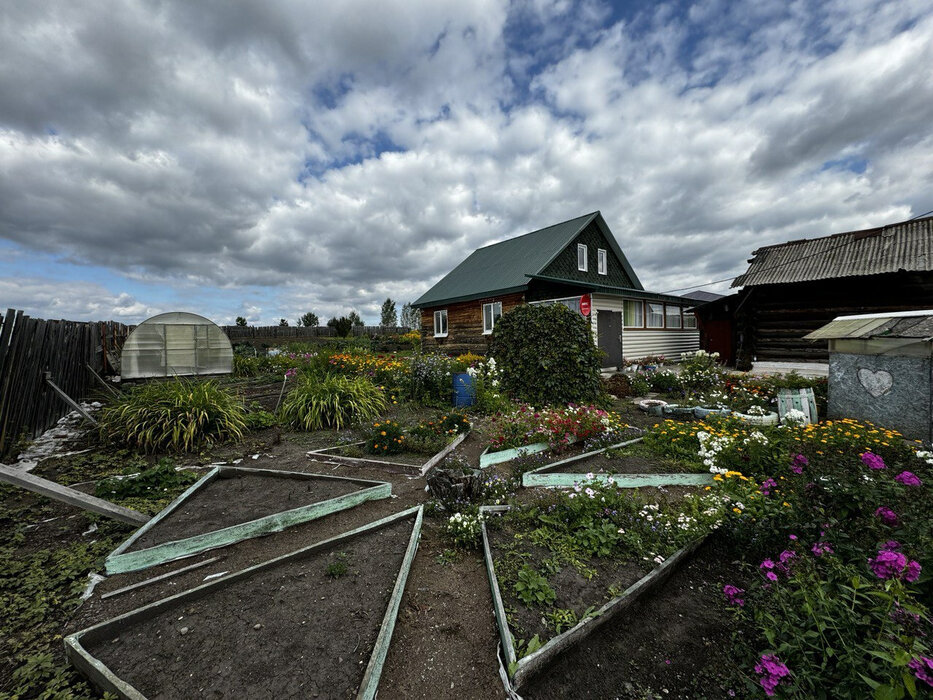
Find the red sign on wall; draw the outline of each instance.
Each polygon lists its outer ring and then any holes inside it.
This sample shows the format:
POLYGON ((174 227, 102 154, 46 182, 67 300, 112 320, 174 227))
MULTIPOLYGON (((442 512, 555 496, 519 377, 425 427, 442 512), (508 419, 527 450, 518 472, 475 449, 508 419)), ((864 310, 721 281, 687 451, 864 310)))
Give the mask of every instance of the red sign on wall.
POLYGON ((580 299, 579 305, 580 313, 585 316, 589 316, 591 309, 591 300, 590 295, 583 295, 580 299))

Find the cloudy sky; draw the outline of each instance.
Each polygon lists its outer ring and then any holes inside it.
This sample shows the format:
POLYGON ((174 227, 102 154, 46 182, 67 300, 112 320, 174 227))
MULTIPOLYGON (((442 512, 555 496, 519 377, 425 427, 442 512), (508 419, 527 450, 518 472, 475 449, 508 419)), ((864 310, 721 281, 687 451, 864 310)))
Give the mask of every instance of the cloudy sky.
POLYGON ((382 299, 413 300, 476 247, 600 209, 647 289, 665 291, 734 276, 756 246, 904 220, 933 208, 933 11, 928 0, 777 0, 607 3, 591 0, 341 0, 111 0, 9 0, 0 6, 0 304, 46 318, 140 320, 160 311, 187 309, 227 324, 240 314, 255 323, 273 323, 312 310, 324 318, 354 309, 375 323, 382 299))

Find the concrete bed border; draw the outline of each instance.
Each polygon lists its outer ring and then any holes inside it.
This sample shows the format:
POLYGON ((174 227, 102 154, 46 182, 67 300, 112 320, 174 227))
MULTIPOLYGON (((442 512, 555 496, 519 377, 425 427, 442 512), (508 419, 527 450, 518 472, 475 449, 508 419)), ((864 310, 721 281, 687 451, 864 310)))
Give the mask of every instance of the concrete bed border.
POLYGON ((84 647, 85 642, 93 643, 125 629, 128 625, 148 619, 164 611, 208 596, 215 591, 233 582, 241 581, 290 561, 315 554, 405 519, 414 517, 412 531, 376 641, 357 694, 358 700, 371 700, 375 698, 383 666, 387 655, 405 586, 419 544, 423 517, 423 506, 417 506, 386 517, 339 535, 176 594, 67 636, 64 641, 66 655, 70 662, 98 688, 115 694, 124 700, 148 700, 137 689, 119 677, 84 647))
POLYGON ((371 500, 387 498, 391 495, 391 483, 356 478, 269 469, 261 469, 233 466, 219 466, 213 468, 109 554, 105 562, 105 568, 108 575, 140 570, 252 538, 280 531, 288 527, 326 516, 371 500), (280 512, 273 512, 253 520, 133 551, 127 551, 137 540, 159 523, 168 517, 188 499, 216 479, 234 477, 238 475, 258 475, 273 478, 290 478, 300 480, 344 481, 366 486, 360 490, 280 512))
MULTIPOLYGON (((615 445, 578 455, 526 472, 522 476, 522 487, 568 488, 581 481, 584 475, 559 471, 562 466, 600 454, 608 450, 622 448, 642 441, 644 437, 638 437, 615 445)), ((619 488, 631 488, 669 486, 694 486, 713 484, 712 474, 694 473, 643 474, 613 474, 599 473, 594 475, 594 479, 605 482, 611 477, 619 488)))
POLYGON ((364 444, 364 441, 307 451, 306 456, 313 458, 318 457, 325 457, 329 460, 351 465, 370 464, 382 467, 389 466, 395 468, 400 468, 416 472, 416 475, 424 476, 435 466, 464 441, 472 430, 472 426, 448 444, 440 451, 427 460, 424 464, 420 465, 365 458, 350 457, 328 454, 329 451, 348 446, 364 444))
MULTIPOLYGON (((484 518, 481 525, 484 557, 493 600, 494 613, 498 628, 505 662, 509 670, 510 687, 506 690, 514 695, 531 676, 546 666, 561 653, 587 637, 604 624, 629 607, 643 595, 666 581, 676 570, 705 540, 704 536, 675 552, 657 567, 630 586, 621 594, 604 604, 592 615, 582 620, 572 628, 552 638, 536 651, 520 659, 516 655, 495 571, 491 548, 484 518)), ((479 513, 500 515, 510 510, 511 506, 482 506, 479 513)))

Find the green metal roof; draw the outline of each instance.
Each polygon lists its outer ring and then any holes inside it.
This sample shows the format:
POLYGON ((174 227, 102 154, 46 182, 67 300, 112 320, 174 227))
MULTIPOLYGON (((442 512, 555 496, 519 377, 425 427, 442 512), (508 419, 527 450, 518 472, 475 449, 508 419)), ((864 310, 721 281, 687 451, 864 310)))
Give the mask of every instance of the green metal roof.
POLYGON ((428 307, 447 302, 464 301, 505 293, 526 290, 530 276, 540 273, 575 237, 595 219, 605 235, 610 246, 635 284, 642 286, 601 216, 600 211, 592 213, 477 249, 468 257, 412 304, 416 307, 428 307))

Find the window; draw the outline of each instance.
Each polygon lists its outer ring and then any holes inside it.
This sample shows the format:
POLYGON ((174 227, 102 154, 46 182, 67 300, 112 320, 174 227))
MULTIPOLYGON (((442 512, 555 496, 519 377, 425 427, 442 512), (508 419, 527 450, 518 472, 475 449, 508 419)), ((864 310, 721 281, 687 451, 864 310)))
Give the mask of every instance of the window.
POLYGON ((502 315, 502 306, 501 302, 494 302, 492 303, 487 303, 482 305, 483 321, 483 333, 484 335, 492 333, 496 322, 502 315))
POLYGON ((448 334, 448 323, 447 310, 445 309, 434 312, 434 337, 446 337, 448 334))
POLYGON ((607 275, 607 253, 605 249, 598 249, 598 274, 603 275, 607 275))
POLYGON ((624 300, 624 327, 629 328, 640 328, 644 327, 644 307, 642 301, 630 300, 624 300))
POLYGON ((588 259, 587 246, 584 244, 578 244, 577 248, 578 260, 578 270, 584 272, 588 271, 588 259))
POLYGON ((690 312, 684 312, 683 317, 683 327, 686 329, 697 329, 697 319, 694 313, 690 312))
POLYGON ((648 302, 647 305, 647 328, 664 328, 664 304, 648 302))
POLYGON ((679 329, 682 327, 681 310, 680 306, 666 305, 665 309, 666 317, 666 328, 679 329))

